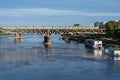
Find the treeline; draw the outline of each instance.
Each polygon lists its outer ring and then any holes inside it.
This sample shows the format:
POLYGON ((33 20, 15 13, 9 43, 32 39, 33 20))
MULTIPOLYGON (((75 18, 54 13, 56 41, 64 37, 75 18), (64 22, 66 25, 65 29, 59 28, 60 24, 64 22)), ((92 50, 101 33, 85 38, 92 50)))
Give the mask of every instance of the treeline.
POLYGON ((120 40, 120 20, 118 21, 108 21, 105 25, 106 32, 106 36, 113 39, 120 40))
POLYGON ((108 21, 107 23, 102 22, 98 22, 94 23, 100 28, 98 29, 106 29, 106 37, 111 38, 114 40, 118 40, 119 42, 120 38, 120 19, 119 21, 115 21, 111 20, 112 21, 108 21))

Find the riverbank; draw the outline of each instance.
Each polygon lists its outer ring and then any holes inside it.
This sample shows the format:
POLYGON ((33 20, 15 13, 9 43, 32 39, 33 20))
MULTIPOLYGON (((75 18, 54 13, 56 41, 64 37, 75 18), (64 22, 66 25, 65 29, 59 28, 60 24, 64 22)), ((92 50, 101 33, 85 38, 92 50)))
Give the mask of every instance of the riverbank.
POLYGON ((63 34, 62 37, 63 40, 72 41, 76 41, 82 43, 86 42, 85 41, 85 38, 79 35, 73 35, 67 34, 63 34))
MULTIPOLYGON (((99 40, 102 41, 103 47, 106 47, 106 46, 109 47, 110 45, 116 45, 116 46, 120 46, 120 42, 118 42, 117 40, 113 40, 110 38, 106 38, 105 35, 81 35, 79 34, 79 35, 64 34, 62 35, 63 38, 62 38, 63 40, 67 40, 67 41, 76 41, 80 43, 85 43, 86 39, 95 39, 95 40, 99 40), (108 46, 109 45, 109 46, 108 46)), ((114 47, 113 47, 114 48, 114 47)), ((115 47, 116 48, 116 47, 115 47)))

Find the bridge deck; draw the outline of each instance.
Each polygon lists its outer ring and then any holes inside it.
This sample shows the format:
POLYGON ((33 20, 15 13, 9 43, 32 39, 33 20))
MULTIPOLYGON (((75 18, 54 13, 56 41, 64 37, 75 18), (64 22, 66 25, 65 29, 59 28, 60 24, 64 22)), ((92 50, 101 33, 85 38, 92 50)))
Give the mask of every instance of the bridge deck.
POLYGON ((43 36, 48 35, 61 34, 66 34, 70 33, 74 34, 78 33, 83 34, 105 34, 105 29, 97 29, 83 28, 48 28, 50 29, 46 28, 3 28, 2 30, 6 32, 10 32, 14 33, 18 32, 19 33, 37 33, 43 35, 43 36))

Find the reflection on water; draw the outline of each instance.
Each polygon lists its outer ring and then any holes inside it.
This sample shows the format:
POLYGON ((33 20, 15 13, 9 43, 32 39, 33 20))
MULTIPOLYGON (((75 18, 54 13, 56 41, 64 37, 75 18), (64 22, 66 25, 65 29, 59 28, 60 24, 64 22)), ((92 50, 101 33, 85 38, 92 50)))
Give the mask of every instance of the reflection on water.
POLYGON ((114 60, 120 60, 120 57, 114 57, 114 60))
POLYGON ((99 57, 100 55, 100 58, 103 54, 103 50, 99 49, 94 49, 93 51, 94 55, 99 57))
POLYGON ((85 55, 87 57, 102 58, 104 57, 103 50, 99 49, 87 49, 85 55))
POLYGON ((10 36, 0 36, 0 80, 74 80, 72 79, 79 80, 89 80, 87 79, 93 80, 97 80, 95 79, 102 80, 118 80, 120 77, 119 72, 120 74, 120 62, 116 60, 120 59, 118 58, 114 58, 114 60, 111 60, 103 54, 102 50, 93 50, 85 49, 85 48, 84 44, 82 44, 75 42, 74 42, 67 43, 58 38, 62 38, 60 37, 62 36, 58 35, 51 37, 52 44, 50 45, 45 45, 41 42, 43 42, 43 37, 35 34, 33 35, 21 35, 27 38, 25 39, 19 40, 11 39, 7 38, 10 36))
POLYGON ((46 48, 50 48, 51 46, 51 44, 44 44, 45 49, 46 48))
POLYGON ((14 41, 17 42, 21 42, 21 39, 19 38, 15 38, 14 41))
POLYGON ((3 53, 5 54, 0 54, 0 60, 8 61, 19 60, 26 60, 29 59, 27 60, 32 59, 34 58, 34 55, 31 53, 28 54, 30 55, 23 53, 18 54, 14 53, 9 54, 11 53, 3 53))

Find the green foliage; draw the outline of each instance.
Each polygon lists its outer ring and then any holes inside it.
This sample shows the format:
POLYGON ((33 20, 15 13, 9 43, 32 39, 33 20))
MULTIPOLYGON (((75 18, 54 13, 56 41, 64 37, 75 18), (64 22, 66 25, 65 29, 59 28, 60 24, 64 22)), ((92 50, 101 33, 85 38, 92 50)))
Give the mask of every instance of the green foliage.
POLYGON ((66 36, 67 37, 71 36, 71 34, 62 34, 62 36, 66 36))
POLYGON ((117 21, 108 21, 106 24, 106 32, 107 36, 114 39, 118 39, 119 40, 120 39, 119 34, 120 36, 120 21, 116 22, 117 21))
POLYGON ((103 46, 106 48, 111 47, 114 49, 116 49, 120 48, 120 46, 115 44, 107 44, 103 46))

